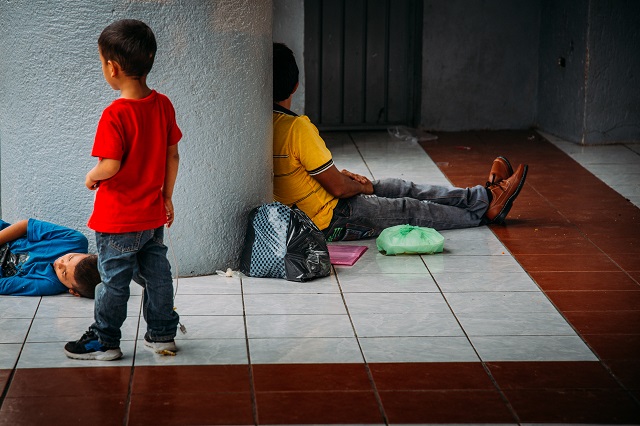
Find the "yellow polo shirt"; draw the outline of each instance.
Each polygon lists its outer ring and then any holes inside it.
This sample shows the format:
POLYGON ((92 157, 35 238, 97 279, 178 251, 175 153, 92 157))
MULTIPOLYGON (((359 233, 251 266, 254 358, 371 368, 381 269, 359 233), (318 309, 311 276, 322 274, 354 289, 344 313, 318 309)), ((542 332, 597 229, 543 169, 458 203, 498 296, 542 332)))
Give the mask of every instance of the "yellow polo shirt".
POLYGON ((325 229, 329 224, 338 199, 326 191, 313 176, 325 171, 333 165, 331 153, 327 148, 316 127, 312 124, 307 116, 295 116, 274 110, 273 115, 273 129, 274 199, 288 206, 296 205, 309 216, 320 230, 325 229))

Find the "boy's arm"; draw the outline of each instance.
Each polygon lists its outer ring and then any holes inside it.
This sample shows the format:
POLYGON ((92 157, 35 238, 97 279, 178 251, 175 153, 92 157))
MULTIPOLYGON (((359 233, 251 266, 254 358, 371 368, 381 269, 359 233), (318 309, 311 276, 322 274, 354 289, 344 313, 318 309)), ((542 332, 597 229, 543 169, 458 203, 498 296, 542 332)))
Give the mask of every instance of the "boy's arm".
POLYGON ((99 160, 95 167, 88 172, 85 179, 85 184, 88 189, 93 190, 97 189, 100 181, 109 179, 115 175, 119 170, 122 162, 118 160, 104 158, 104 159, 99 160))
POLYGON ((163 195, 167 218, 167 228, 172 225, 174 218, 174 210, 172 202, 172 197, 179 166, 179 159, 178 144, 168 146, 167 150, 167 154, 165 174, 165 179, 163 187, 163 195))
POLYGON ((7 227, 0 231, 0 245, 13 241, 27 234, 28 220, 26 219, 18 222, 7 227))

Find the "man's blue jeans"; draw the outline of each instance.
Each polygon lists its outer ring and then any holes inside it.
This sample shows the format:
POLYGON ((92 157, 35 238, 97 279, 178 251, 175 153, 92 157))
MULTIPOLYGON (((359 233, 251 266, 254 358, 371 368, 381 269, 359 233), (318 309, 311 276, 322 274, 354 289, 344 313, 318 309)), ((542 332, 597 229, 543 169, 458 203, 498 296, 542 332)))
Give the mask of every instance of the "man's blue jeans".
POLYGON ((474 227, 480 224, 489 204, 487 190, 481 185, 469 188, 460 188, 423 184, 417 184, 400 179, 391 178, 373 182, 374 195, 360 195, 340 200, 334 211, 330 224, 323 232, 328 241, 353 240, 378 236, 385 228, 397 225, 408 224, 416 226, 429 227, 439 230, 474 227))
POLYGON ((143 286, 143 314, 147 324, 147 339, 158 342, 174 340, 180 316, 173 310, 173 285, 170 264, 166 256, 168 248, 163 244, 164 226, 159 228, 145 231, 115 234, 96 232, 96 242, 98 250, 98 268, 103 282, 96 290, 94 314, 95 322, 90 328, 97 334, 102 345, 111 348, 119 347, 121 336, 121 327, 127 317, 127 304, 130 293, 130 283, 133 278, 143 286))

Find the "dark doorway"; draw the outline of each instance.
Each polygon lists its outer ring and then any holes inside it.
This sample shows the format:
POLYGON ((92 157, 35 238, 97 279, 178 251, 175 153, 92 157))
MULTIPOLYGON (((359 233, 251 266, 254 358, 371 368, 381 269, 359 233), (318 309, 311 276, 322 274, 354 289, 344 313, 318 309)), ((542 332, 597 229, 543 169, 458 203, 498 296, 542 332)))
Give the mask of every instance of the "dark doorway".
POLYGON ((305 69, 306 93, 305 112, 321 129, 370 129, 383 128, 392 124, 412 125, 418 121, 416 112, 419 105, 419 94, 421 55, 422 0, 306 0, 305 5, 305 69))

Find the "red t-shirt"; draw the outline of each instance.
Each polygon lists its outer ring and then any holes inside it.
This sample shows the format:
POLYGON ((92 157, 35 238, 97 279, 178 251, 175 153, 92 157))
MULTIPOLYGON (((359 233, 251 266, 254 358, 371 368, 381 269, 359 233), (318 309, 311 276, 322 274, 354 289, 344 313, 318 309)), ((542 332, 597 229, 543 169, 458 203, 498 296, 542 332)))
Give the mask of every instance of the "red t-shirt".
POLYGON ((177 143, 183 137, 175 119, 175 111, 169 99, 155 90, 148 96, 140 100, 124 99, 117 99, 105 109, 98 124, 92 156, 122 161, 120 169, 112 178, 102 181, 96 191, 93 212, 88 222, 88 227, 98 232, 113 233, 134 232, 157 228, 167 223, 162 192, 168 147, 177 143))

